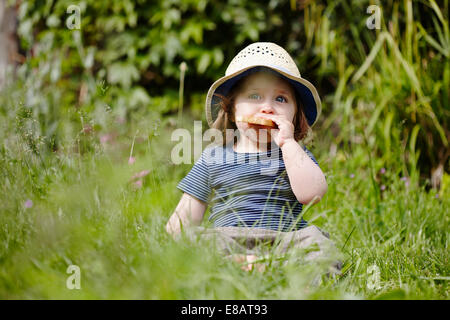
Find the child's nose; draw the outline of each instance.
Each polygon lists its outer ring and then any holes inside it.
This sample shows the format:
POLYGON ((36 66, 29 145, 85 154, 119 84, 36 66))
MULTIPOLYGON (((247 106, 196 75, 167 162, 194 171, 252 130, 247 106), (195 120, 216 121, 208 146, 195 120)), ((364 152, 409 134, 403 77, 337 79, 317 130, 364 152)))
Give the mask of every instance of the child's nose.
POLYGON ((273 108, 269 103, 265 103, 261 110, 259 111, 262 113, 272 114, 274 113, 274 109, 273 108))

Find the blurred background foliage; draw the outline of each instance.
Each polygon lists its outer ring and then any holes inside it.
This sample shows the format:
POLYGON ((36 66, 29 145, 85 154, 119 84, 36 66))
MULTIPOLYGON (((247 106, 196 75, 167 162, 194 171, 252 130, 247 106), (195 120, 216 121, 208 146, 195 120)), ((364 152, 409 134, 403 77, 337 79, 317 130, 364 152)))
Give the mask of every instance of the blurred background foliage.
MULTIPOLYGON (((448 16, 448 1, 340 1, 272 0, 262 3, 258 1, 174 0, 136 0, 84 1, 58 0, 17 1, 7 0, 17 18, 17 39, 19 43, 13 81, 8 81, 1 97, 1 109, 5 122, 28 110, 32 113, 43 147, 53 151, 60 150, 71 136, 85 139, 84 143, 75 145, 73 149, 80 152, 95 149, 88 140, 96 140, 110 130, 111 122, 126 124, 134 117, 153 126, 152 133, 161 125, 177 126, 175 115, 182 106, 185 118, 203 119, 204 100, 208 87, 224 73, 228 64, 237 52, 253 41, 272 41, 286 48, 298 65, 302 76, 316 85, 323 102, 323 113, 315 127, 321 148, 329 152, 330 157, 351 157, 355 145, 366 144, 371 157, 379 159, 379 165, 399 169, 399 175, 410 176, 421 173, 423 182, 438 189, 444 174, 449 171, 449 118, 450 44, 448 16), (378 5, 381 10, 381 29, 369 29, 365 24, 371 14, 366 11, 370 4, 378 5), (187 65, 183 105, 179 105, 180 65, 184 61, 187 65), (67 24, 74 21, 74 12, 67 9, 74 4, 80 9, 80 29, 70 29, 67 24)), ((121 129, 132 135, 131 126, 121 129)))

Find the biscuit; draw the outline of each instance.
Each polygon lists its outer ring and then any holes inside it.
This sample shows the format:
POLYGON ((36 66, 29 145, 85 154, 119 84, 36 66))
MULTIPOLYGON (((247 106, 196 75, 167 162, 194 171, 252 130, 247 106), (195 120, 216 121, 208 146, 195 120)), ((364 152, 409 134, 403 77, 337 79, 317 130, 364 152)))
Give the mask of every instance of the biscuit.
POLYGON ((261 125, 276 128, 276 125, 272 120, 263 118, 253 117, 240 116, 236 117, 236 119, 237 122, 248 122, 246 123, 261 125))

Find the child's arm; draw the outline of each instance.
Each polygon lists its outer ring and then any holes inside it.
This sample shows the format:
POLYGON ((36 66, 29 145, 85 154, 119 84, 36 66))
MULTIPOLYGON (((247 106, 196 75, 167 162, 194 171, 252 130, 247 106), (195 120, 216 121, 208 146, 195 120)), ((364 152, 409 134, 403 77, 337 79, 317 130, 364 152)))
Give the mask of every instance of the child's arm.
POLYGON ((311 202, 318 203, 327 191, 327 183, 324 175, 319 166, 315 164, 302 148, 295 140, 292 139, 285 142, 282 147, 283 156, 287 172, 292 189, 298 200, 303 204, 307 204, 311 202))
POLYGON ((207 207, 206 203, 184 192, 174 212, 170 218, 166 226, 166 231, 174 236, 181 232, 181 227, 185 228, 191 225, 200 225, 207 207))
POLYGON ((288 175, 292 190, 299 202, 303 204, 307 204, 311 202, 316 203, 323 197, 327 190, 327 183, 324 175, 320 168, 307 154, 300 145, 294 138, 294 126, 292 122, 285 118, 285 116, 281 116, 270 114, 264 114, 260 113, 259 116, 269 119, 278 124, 278 129, 274 130, 274 142, 281 148, 286 169, 288 175))

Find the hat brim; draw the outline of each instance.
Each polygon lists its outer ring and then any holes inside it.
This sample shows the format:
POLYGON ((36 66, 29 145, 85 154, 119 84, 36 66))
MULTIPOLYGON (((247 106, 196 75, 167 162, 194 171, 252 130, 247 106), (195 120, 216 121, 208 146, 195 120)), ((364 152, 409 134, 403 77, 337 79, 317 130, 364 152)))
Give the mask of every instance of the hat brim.
POLYGON ((287 81, 292 84, 294 88, 300 97, 309 126, 312 127, 316 122, 321 112, 321 101, 316 89, 310 82, 303 78, 293 76, 277 67, 275 67, 268 65, 262 65, 261 64, 247 67, 229 75, 223 77, 214 82, 207 93, 205 109, 206 113, 206 118, 210 128, 217 118, 220 109, 219 98, 213 94, 217 93, 226 96, 235 84, 239 80, 253 72, 259 67, 263 67, 268 68, 274 71, 287 81))

